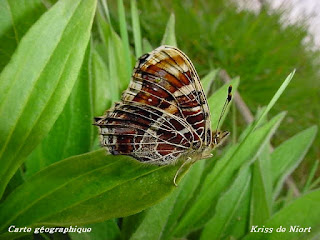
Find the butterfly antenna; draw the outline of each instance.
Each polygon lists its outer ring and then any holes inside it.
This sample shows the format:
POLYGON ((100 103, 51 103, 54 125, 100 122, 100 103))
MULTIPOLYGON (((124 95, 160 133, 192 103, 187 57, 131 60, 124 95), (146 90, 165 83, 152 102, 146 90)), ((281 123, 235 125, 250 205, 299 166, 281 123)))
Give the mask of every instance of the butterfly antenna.
POLYGON ((226 110, 228 105, 230 102, 232 98, 232 93, 231 95, 232 90, 232 86, 231 84, 228 88, 228 95, 226 100, 223 106, 221 113, 219 117, 218 123, 216 129, 215 133, 216 132, 218 131, 221 120, 226 110))

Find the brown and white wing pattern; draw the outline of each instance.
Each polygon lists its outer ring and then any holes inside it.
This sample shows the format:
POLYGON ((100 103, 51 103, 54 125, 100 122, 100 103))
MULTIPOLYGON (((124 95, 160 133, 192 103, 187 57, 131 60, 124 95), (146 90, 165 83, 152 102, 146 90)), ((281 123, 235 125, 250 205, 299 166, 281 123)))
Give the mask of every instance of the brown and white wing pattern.
POLYGON ((166 114, 162 111, 151 106, 134 103, 129 104, 119 103, 113 110, 108 112, 106 116, 96 120, 96 124, 100 126, 100 133, 102 137, 101 142, 103 146, 107 147, 110 153, 116 155, 130 155, 140 161, 162 165, 168 164, 176 160, 182 154, 192 147, 194 141, 192 132, 185 123, 173 115, 166 114))
POLYGON ((102 145, 106 147, 111 154, 118 154, 131 155, 140 161, 161 164, 168 164, 174 161, 181 155, 189 151, 210 146, 211 142, 210 114, 205 95, 198 76, 193 65, 186 55, 176 48, 168 46, 161 46, 150 53, 146 54, 139 58, 133 72, 132 78, 129 86, 122 96, 121 102, 116 105, 102 117, 96 119, 96 123, 100 128, 100 133, 102 136, 102 145))

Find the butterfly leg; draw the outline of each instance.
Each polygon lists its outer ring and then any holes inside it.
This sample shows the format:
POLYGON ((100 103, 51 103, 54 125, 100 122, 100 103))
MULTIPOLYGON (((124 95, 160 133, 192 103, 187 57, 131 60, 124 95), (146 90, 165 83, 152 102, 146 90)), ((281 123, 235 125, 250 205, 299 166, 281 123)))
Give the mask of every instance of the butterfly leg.
POLYGON ((178 186, 176 182, 176 180, 179 174, 185 165, 191 161, 192 160, 191 157, 188 157, 186 161, 183 162, 183 163, 179 168, 176 173, 174 177, 173 182, 176 187, 178 186))

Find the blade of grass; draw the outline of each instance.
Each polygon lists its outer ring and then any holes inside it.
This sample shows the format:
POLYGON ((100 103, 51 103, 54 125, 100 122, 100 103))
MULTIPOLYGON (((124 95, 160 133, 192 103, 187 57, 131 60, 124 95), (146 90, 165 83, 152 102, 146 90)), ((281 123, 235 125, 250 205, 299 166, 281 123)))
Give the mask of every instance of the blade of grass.
POLYGON ((107 18, 109 24, 111 25, 111 20, 109 12, 108 3, 107 5, 107 0, 101 0, 100 2, 102 3, 103 9, 107 18))
POLYGON ((311 184, 310 189, 313 189, 317 187, 320 183, 320 177, 319 177, 311 184))
MULTIPOLYGON (((125 13, 123 2, 123 0, 119 0, 117 1, 118 5, 118 10, 120 26, 120 33, 123 47, 124 51, 124 55, 125 65, 124 70, 126 74, 127 81, 125 82, 129 83, 129 82, 131 75, 132 66, 130 50, 129 43, 127 28, 125 13)), ((123 72, 123 68, 122 66, 122 70, 123 72)))
POLYGON ((164 45, 177 46, 177 43, 175 35, 175 17, 174 13, 171 13, 170 17, 167 24, 164 35, 161 42, 161 45, 164 45))
POLYGON ((109 79, 112 79, 113 85, 112 85, 113 87, 111 93, 111 98, 112 102, 115 102, 119 100, 120 98, 120 90, 119 81, 116 80, 119 80, 117 73, 117 69, 113 66, 117 66, 115 48, 114 50, 115 45, 113 41, 110 41, 108 45, 108 53, 109 67, 108 65, 109 71, 109 79))
POLYGON ((91 55, 92 74, 93 82, 93 98, 94 116, 99 116, 103 114, 111 105, 112 100, 117 100, 118 98, 117 85, 113 85, 113 81, 111 80, 109 67, 107 66, 102 58, 95 48, 91 55), (112 92, 110 86, 113 86, 112 92))
POLYGON ((313 165, 312 164, 311 170, 308 176, 308 178, 305 185, 303 189, 303 193, 305 193, 311 189, 310 186, 312 182, 313 177, 314 178, 318 168, 319 164, 319 160, 316 160, 313 165))
POLYGON ((137 3, 136 0, 131 0, 131 10, 132 24, 134 41, 135 49, 135 54, 136 58, 140 57, 142 54, 142 44, 140 26, 139 15, 137 7, 137 3))
POLYGON ((147 39, 143 38, 142 44, 143 46, 143 53, 147 53, 152 51, 153 49, 152 45, 151 44, 147 39))

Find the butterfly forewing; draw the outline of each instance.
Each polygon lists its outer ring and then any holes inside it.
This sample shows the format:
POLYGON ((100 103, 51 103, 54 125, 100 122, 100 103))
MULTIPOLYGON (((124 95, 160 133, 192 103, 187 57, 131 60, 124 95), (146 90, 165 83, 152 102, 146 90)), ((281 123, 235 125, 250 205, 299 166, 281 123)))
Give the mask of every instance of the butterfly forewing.
POLYGON ((102 145, 106 147, 113 154, 121 154, 130 155, 141 161, 159 164, 168 164, 174 161, 181 155, 191 150, 208 147, 211 143, 210 113, 202 87, 198 76, 191 62, 186 55, 176 48, 167 46, 161 46, 150 53, 146 54, 139 58, 133 72, 132 78, 129 86, 122 96, 121 102, 112 109, 104 116, 98 119, 96 124, 99 125, 102 137, 102 145))

